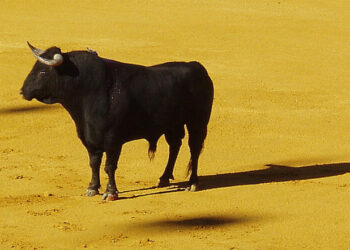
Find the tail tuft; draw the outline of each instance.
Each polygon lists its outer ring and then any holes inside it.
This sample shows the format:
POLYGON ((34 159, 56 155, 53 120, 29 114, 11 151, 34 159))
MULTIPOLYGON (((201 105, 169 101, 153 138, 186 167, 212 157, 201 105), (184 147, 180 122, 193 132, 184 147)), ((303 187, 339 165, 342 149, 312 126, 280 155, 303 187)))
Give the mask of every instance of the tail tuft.
POLYGON ((148 155, 151 162, 153 159, 154 159, 157 147, 157 144, 155 143, 151 143, 149 144, 148 155))

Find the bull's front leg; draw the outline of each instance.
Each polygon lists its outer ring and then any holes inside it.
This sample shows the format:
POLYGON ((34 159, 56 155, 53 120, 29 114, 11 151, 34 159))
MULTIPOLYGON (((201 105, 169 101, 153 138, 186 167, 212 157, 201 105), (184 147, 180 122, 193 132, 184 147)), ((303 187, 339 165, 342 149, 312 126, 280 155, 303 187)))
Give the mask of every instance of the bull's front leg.
POLYGON ((92 176, 90 184, 87 190, 87 195, 89 196, 93 196, 99 194, 100 182, 100 167, 103 154, 103 152, 101 151, 88 150, 89 153, 90 165, 92 172, 92 176))
POLYGON ((116 184, 115 178, 115 174, 117 167, 118 162, 121 151, 121 145, 117 150, 111 151, 106 152, 106 161, 105 172, 107 173, 108 177, 108 182, 106 190, 103 196, 104 201, 105 200, 116 200, 118 197, 118 190, 116 184))

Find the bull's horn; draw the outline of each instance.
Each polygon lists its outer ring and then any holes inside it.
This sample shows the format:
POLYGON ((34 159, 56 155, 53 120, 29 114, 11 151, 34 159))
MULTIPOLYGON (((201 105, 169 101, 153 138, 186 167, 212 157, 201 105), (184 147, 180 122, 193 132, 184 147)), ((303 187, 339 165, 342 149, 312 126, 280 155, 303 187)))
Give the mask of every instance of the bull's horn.
POLYGON ((41 55, 47 51, 43 50, 42 50, 33 46, 27 41, 28 46, 29 46, 33 53, 37 55, 41 55))
POLYGON ((60 54, 55 54, 53 57, 53 59, 48 59, 41 57, 42 54, 46 52, 46 51, 36 48, 33 46, 28 42, 27 43, 34 55, 38 60, 40 62, 49 66, 58 66, 63 63, 63 56, 60 54))

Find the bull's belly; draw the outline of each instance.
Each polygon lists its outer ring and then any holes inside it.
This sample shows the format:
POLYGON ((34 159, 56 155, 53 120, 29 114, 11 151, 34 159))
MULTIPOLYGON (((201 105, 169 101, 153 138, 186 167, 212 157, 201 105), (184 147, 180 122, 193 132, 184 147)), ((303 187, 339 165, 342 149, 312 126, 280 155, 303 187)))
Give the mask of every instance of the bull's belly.
POLYGON ((107 133, 105 138, 105 142, 107 142, 107 146, 109 144, 114 144, 119 143, 123 144, 132 141, 143 139, 145 139, 151 143, 156 143, 161 136, 169 132, 176 131, 181 131, 178 133, 183 133, 184 127, 184 123, 177 121, 171 121, 168 123, 160 124, 150 123, 146 123, 130 124, 130 126, 126 126, 115 128, 107 133))

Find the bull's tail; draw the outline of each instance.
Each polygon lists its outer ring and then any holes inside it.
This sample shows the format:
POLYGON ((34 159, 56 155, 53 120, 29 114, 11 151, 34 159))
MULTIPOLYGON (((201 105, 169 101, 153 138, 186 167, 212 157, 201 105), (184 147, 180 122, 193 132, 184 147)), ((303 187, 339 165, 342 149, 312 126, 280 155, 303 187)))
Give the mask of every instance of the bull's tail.
POLYGON ((155 142, 149 142, 148 156, 149 156, 150 161, 152 161, 154 159, 157 147, 157 143, 155 142))
POLYGON ((188 178, 192 172, 193 167, 193 163, 191 158, 187 166, 186 178, 188 178))
POLYGON ((189 82, 189 92, 191 96, 190 101, 191 99, 190 105, 187 106, 186 124, 188 132, 189 138, 188 142, 190 147, 191 157, 187 169, 187 176, 191 174, 190 181, 192 184, 197 182, 198 159, 203 149, 204 143, 207 133, 207 126, 210 118, 214 94, 213 83, 208 74, 205 68, 199 63, 194 62, 192 63, 196 68, 196 74, 193 81, 189 82))
MULTIPOLYGON (((194 146, 189 146, 191 147, 191 157, 189 162, 187 166, 186 178, 189 177, 195 167, 195 171, 197 172, 198 158, 201 153, 202 153, 204 146, 204 142, 206 135, 206 131, 204 136, 203 134, 203 140, 199 147, 197 152, 194 152, 194 150, 197 150, 192 147, 194 146), (194 161, 192 157, 196 158, 194 159, 194 161)), ((191 145, 191 143, 189 144, 191 145)))

